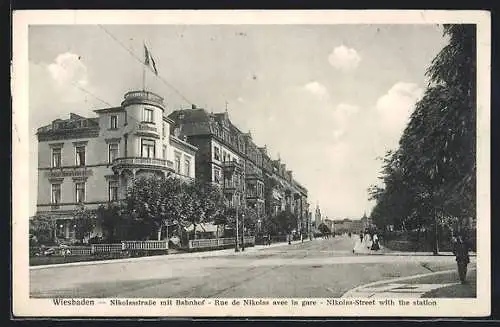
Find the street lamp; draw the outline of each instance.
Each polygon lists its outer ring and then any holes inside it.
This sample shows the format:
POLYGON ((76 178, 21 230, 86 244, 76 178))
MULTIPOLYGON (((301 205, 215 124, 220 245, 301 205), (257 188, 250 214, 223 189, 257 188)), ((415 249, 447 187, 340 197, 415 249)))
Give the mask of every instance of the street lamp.
POLYGON ((238 215, 239 201, 239 197, 235 207, 235 215, 236 220, 235 227, 236 225, 235 242, 235 252, 239 252, 239 244, 238 246, 239 238, 239 226, 238 215))
POLYGON ((245 226, 244 222, 245 214, 243 213, 241 214, 242 220, 242 231, 241 235, 242 233, 241 250, 244 251, 245 251, 245 226))

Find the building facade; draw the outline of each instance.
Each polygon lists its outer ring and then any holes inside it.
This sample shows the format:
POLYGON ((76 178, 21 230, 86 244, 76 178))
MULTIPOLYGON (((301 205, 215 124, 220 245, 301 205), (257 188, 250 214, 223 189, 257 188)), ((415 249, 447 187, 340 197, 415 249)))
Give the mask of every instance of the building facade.
MULTIPOLYGON (((186 180, 194 179, 196 166, 195 161, 197 148, 174 135, 172 127, 173 122, 167 117, 162 97, 147 91, 132 91, 125 94, 124 99, 119 107, 101 109, 95 111, 97 117, 87 118, 71 113, 69 119, 56 119, 49 125, 39 128, 37 132, 38 142, 38 182, 37 215, 43 214, 56 218, 58 228, 57 237, 63 239, 74 238, 74 226, 72 222, 74 210, 82 205, 90 209, 95 209, 99 206, 125 198, 127 187, 137 175, 156 174, 166 176, 177 176, 186 180)), ((97 225, 96 234, 100 234, 100 229, 97 225)))
MULTIPOLYGON (((71 113, 69 119, 57 119, 50 124, 38 129, 38 184, 37 215, 48 215, 56 218, 58 229, 58 239, 74 238, 74 226, 72 222, 75 210, 81 206, 91 209, 125 198, 128 187, 135 177, 143 175, 174 176, 189 180, 196 179, 213 183, 221 187, 229 205, 254 208, 260 226, 267 218, 287 209, 297 216, 298 232, 308 233, 310 229, 309 205, 307 201, 307 189, 295 180, 292 173, 281 160, 272 160, 268 154, 266 147, 258 147, 253 141, 250 133, 244 133, 231 122, 227 112, 214 114, 195 107, 167 113, 162 96, 148 91, 132 91, 125 94, 120 106, 95 110, 96 117, 89 118, 71 113)), ((95 233, 100 235, 101 229, 97 226, 95 233)))
POLYGON ((265 219, 285 210, 291 210, 298 218, 297 224, 299 232, 309 233, 309 205, 307 201, 307 190, 293 178, 292 171, 286 169, 286 165, 279 160, 272 160, 268 154, 266 147, 259 147, 254 143, 250 132, 244 133, 230 121, 227 111, 222 113, 210 113, 204 109, 193 106, 189 109, 174 110, 168 117, 174 122, 174 129, 178 135, 197 147, 198 151, 196 157, 196 178, 205 181, 209 181, 221 186, 230 205, 239 205, 253 208, 256 212, 259 223, 263 223, 265 219))

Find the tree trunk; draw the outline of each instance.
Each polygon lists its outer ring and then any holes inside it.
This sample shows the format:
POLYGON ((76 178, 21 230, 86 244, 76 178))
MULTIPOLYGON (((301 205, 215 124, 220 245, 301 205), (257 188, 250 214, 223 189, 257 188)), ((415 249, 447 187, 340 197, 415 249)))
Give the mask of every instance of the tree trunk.
POLYGON ((433 211, 434 219, 434 232, 433 253, 434 255, 438 255, 439 251, 439 247, 438 243, 439 241, 438 232, 439 234, 438 227, 438 218, 435 211, 433 211))

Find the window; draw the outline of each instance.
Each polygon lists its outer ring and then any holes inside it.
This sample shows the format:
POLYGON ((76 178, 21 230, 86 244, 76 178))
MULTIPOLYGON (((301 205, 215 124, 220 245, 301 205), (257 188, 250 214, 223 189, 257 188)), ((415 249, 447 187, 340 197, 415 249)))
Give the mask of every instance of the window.
POLYGON ((79 166, 85 166, 85 146, 76 146, 76 165, 79 166))
POLYGON ((163 123, 162 130, 162 135, 164 139, 166 136, 166 125, 167 124, 163 123))
POLYGON ((218 147, 214 147, 214 156, 215 160, 220 160, 220 149, 218 147))
POLYGON ((61 184, 51 184, 51 203, 54 204, 59 204, 61 199, 61 184))
POLYGON ((189 159, 185 159, 184 165, 185 165, 184 171, 186 176, 190 176, 190 166, 191 164, 189 159))
POLYGON ((166 145, 163 145, 162 150, 162 158, 164 159, 168 158, 167 157, 166 151, 167 149, 166 145))
POLYGON ((117 201, 118 199, 118 181, 109 181, 109 190, 108 194, 109 198, 109 201, 117 201))
POLYGON ((223 151, 223 162, 227 161, 226 160, 226 157, 227 155, 225 151, 223 151))
POLYGON ((75 184, 75 189, 76 199, 76 203, 81 203, 85 201, 85 183, 83 182, 78 182, 76 183, 75 184))
POLYGON ((153 115, 153 111, 154 110, 145 108, 144 111, 143 116, 143 120, 144 122, 148 122, 152 123, 154 122, 153 115))
POLYGON ((154 158, 155 156, 155 143, 153 140, 145 139, 141 139, 141 157, 154 158))
POLYGON ((62 149, 60 148, 56 148, 52 149, 52 166, 53 168, 57 168, 61 167, 62 149))
POLYGON ((181 159, 181 157, 179 153, 175 153, 175 171, 178 173, 180 173, 181 159))
POLYGON ((219 183, 221 183, 221 172, 219 168, 214 168, 214 182, 219 183))
POLYGON ((116 143, 111 143, 109 144, 108 157, 109 163, 112 163, 118 156, 119 145, 116 143))
POLYGON ((118 127, 118 117, 115 115, 111 115, 110 118, 110 128, 113 129, 117 129, 118 127))

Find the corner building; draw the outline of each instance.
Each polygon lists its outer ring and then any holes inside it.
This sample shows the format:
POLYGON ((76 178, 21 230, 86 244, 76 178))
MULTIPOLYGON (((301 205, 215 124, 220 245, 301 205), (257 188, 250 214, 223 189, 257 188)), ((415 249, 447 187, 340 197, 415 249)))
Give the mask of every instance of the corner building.
MULTIPOLYGON (((163 100, 160 96, 148 91, 133 91, 126 93, 120 106, 95 110, 97 117, 89 118, 71 113, 69 119, 56 119, 50 124, 38 129, 38 186, 37 213, 52 216, 57 221, 57 238, 62 239, 74 239, 74 226, 71 221, 76 208, 81 205, 94 210, 100 205, 125 199, 127 187, 136 176, 151 174, 165 176, 175 176, 188 180, 194 179, 196 174, 195 156, 198 149, 181 138, 172 127, 174 122, 167 117, 163 100)), ((101 234, 100 226, 97 226, 95 234, 101 234)))

